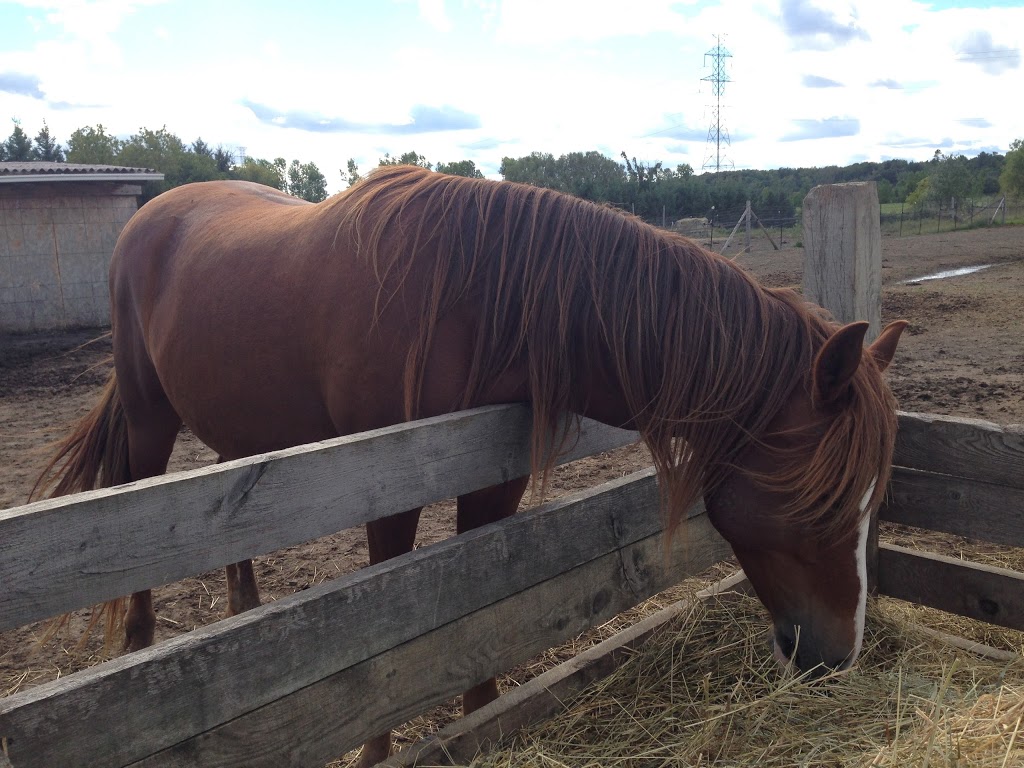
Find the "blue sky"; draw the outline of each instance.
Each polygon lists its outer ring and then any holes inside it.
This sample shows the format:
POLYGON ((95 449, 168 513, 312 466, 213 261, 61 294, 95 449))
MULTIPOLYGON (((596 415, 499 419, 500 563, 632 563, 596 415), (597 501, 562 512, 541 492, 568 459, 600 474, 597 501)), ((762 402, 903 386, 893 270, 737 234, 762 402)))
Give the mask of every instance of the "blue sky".
POLYGON ((383 155, 415 150, 434 162, 470 159, 495 178, 503 156, 592 150, 702 169, 708 159, 707 135, 715 100, 706 77, 716 34, 731 54, 722 101, 723 123, 731 140, 722 157, 736 168, 816 166, 893 158, 926 159, 938 148, 947 153, 1005 152, 1011 140, 1024 137, 1024 87, 1024 2, 760 0, 708 2, 668 0, 393 0, 338 1, 144 0, 0 0, 0 134, 6 137, 13 117, 33 136, 44 120, 63 142, 78 127, 100 123, 119 136, 164 125, 188 143, 200 136, 209 144, 244 149, 249 156, 314 161, 327 177, 331 192, 344 187, 339 171, 352 156, 365 171, 383 155))

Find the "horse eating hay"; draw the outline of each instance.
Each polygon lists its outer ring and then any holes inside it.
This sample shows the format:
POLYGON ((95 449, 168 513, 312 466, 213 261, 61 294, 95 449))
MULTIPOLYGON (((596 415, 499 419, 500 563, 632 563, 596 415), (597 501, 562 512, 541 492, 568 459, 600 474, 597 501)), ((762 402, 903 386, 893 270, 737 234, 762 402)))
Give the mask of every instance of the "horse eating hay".
MULTIPOLYGON (((886 491, 896 426, 894 401, 882 377, 906 323, 892 323, 864 353, 865 322, 839 327, 791 291, 766 289, 726 259, 624 214, 553 191, 515 184, 452 177, 412 167, 389 167, 317 206, 250 182, 209 182, 176 188, 145 205, 125 227, 113 254, 110 276, 115 369, 97 406, 62 444, 36 486, 58 495, 162 474, 182 422, 226 460, 486 404, 529 401, 533 408, 533 476, 545 477, 554 459, 543 450, 558 429, 561 413, 572 412, 638 431, 653 455, 661 483, 668 532, 702 493, 712 521, 731 545, 774 621, 776 656, 802 669, 849 666, 860 652, 866 591, 865 548, 868 516, 886 491)), ((464 531, 513 514, 528 482, 521 478, 459 497, 456 529, 464 531)), ((419 514, 417 508, 367 524, 371 564, 411 551, 419 514)), ((151 645, 155 620, 149 590, 132 594, 124 621, 127 649, 151 645)), ((227 566, 230 615, 260 603, 250 561, 227 566)), ((470 712, 498 695, 492 679, 465 693, 463 707, 470 712)), ((386 733, 364 747, 364 765, 387 756, 391 737, 386 733)))

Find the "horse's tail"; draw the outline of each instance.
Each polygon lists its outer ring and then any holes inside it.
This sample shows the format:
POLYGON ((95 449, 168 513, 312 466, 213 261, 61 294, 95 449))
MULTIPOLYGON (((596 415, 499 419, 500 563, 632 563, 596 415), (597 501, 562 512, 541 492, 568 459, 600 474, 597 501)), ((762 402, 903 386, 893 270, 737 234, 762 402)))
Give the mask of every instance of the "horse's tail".
MULTIPOLYGON (((36 480, 29 497, 30 501, 44 497, 55 497, 125 483, 131 480, 130 472, 127 423, 115 373, 112 371, 99 401, 93 408, 57 446, 56 451, 36 480)), ((123 621, 125 609, 124 598, 117 598, 94 610, 85 636, 105 616, 105 647, 110 647, 123 621)), ((69 620, 65 614, 51 622, 39 644, 46 642, 69 620)))

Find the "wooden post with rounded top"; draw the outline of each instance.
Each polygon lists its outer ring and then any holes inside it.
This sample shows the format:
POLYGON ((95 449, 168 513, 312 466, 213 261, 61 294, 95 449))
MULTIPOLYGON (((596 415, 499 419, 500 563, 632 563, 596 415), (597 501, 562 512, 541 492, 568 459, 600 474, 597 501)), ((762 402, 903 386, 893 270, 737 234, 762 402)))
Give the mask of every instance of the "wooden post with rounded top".
MULTIPOLYGON (((802 208, 804 256, 803 289, 805 297, 825 308, 842 324, 866 319, 870 325, 865 341, 870 344, 881 332, 881 254, 880 209, 875 182, 857 182, 813 187, 804 199, 802 208)), ((878 548, 877 509, 873 514, 868 538, 867 561, 869 591, 874 594, 877 588, 878 548)))
POLYGON ((813 187, 803 201, 804 293, 807 298, 826 308, 843 324, 863 319, 871 323, 866 340, 869 344, 881 332, 881 255, 880 210, 875 182, 858 182, 813 187))

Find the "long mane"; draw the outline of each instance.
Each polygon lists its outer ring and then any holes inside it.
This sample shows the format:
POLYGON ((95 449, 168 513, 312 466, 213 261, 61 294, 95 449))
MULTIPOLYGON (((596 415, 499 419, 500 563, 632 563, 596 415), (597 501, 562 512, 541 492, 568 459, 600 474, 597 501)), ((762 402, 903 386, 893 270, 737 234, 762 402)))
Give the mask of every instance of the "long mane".
MULTIPOLYGON (((328 203, 340 237, 352 238, 361 255, 372 263, 380 280, 379 313, 414 271, 423 280, 419 327, 408 354, 405 379, 405 416, 415 418, 424 384, 423 370, 439 318, 470 297, 479 308, 476 341, 461 407, 473 406, 500 374, 525 363, 534 418, 533 445, 534 474, 545 478, 555 458, 544 450, 553 435, 563 448, 572 435, 564 430, 563 413, 586 411, 587 377, 600 371, 623 399, 631 421, 651 452, 659 476, 666 527, 670 533, 701 494, 717 487, 743 448, 760 439, 797 386, 805 386, 816 352, 836 327, 823 312, 788 290, 768 290, 731 262, 682 237, 657 230, 631 216, 554 191, 525 185, 452 177, 409 166, 383 167, 328 203)), ((823 429, 826 435, 810 465, 779 451, 780 472, 754 478, 769 489, 798 494, 789 514, 830 535, 850 533, 860 515, 860 502, 880 467, 890 466, 896 408, 871 360, 859 369, 849 401, 823 429)), ((878 477, 874 501, 884 493, 887 477, 878 477)))

